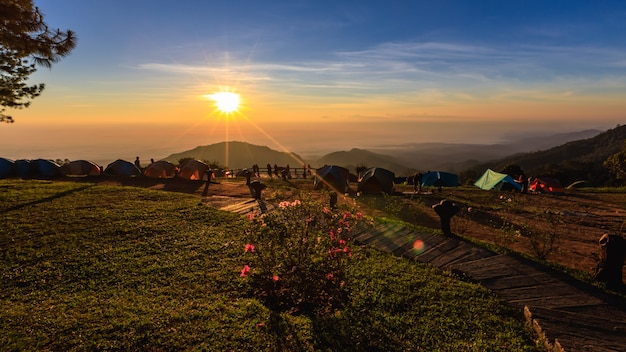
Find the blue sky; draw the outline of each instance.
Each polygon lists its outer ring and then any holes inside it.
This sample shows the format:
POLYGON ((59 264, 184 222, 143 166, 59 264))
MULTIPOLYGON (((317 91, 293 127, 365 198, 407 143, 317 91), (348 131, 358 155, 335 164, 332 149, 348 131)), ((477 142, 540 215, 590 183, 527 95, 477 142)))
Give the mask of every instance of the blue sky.
MULTIPOLYGON (((155 147, 148 141, 121 138, 122 146, 168 154, 230 138, 303 152, 323 149, 311 135, 325 133, 325 148, 340 150, 371 145, 373 138, 380 143, 403 143, 425 141, 492 142, 512 133, 538 132, 548 126, 558 131, 590 128, 607 129, 623 122, 626 102, 626 2, 618 1, 147 1, 36 0, 49 26, 75 30, 79 39, 77 48, 50 70, 41 69, 32 80, 46 82, 46 90, 29 109, 13 113, 16 124, 0 128, 0 137, 6 137, 0 147, 21 155, 32 153, 19 136, 38 135, 42 128, 63 131, 79 128, 108 140, 119 126, 160 135, 176 131, 175 142, 155 147), (226 87, 241 93, 244 104, 240 121, 218 119, 203 96, 226 87)), ((60 154, 93 144, 93 138, 70 143, 46 137, 36 151, 46 150, 44 143, 57 146, 60 154)), ((107 149, 113 146, 103 145, 92 148, 107 149)))

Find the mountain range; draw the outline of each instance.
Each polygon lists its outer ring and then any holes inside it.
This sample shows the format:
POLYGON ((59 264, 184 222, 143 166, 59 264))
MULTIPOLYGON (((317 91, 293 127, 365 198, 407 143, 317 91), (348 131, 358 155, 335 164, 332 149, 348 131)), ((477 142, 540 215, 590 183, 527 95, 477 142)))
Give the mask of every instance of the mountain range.
POLYGON ((570 133, 565 133, 513 140, 507 143, 484 145, 478 144, 418 143, 378 147, 367 150, 354 148, 348 151, 332 152, 314 160, 306 160, 296 153, 277 151, 265 146, 260 146, 238 141, 216 143, 169 155, 165 160, 176 163, 183 158, 193 158, 228 166, 233 169, 248 168, 255 164, 264 167, 268 164, 282 166, 300 167, 305 163, 315 168, 325 165, 339 165, 353 171, 359 166, 375 166, 387 169, 399 175, 409 175, 417 171, 439 170, 459 173, 472 168, 496 167, 500 164, 510 162, 521 162, 529 168, 535 168, 546 163, 576 159, 594 153, 599 149, 603 150, 602 157, 608 153, 613 154, 619 151, 626 136, 626 128, 620 125, 614 129, 603 132, 598 130, 587 130, 570 133), (597 145, 591 141, 599 139, 603 145, 597 145), (575 150, 574 155, 569 155, 571 150, 575 150))

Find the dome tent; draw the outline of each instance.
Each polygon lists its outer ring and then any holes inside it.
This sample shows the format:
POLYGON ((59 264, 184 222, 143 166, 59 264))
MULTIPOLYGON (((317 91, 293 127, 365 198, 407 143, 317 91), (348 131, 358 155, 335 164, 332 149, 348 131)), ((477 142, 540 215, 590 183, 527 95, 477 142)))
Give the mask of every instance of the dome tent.
POLYGON ((339 166, 331 165, 327 165, 323 167, 318 169, 317 168, 314 183, 314 188, 317 190, 326 187, 334 190, 341 193, 347 193, 349 188, 348 182, 349 176, 349 170, 345 168, 339 166))
POLYGON ((100 167, 96 164, 90 161, 84 160, 75 160, 61 167, 61 173, 67 176, 99 176, 101 173, 100 167))
POLYGON ((4 158, 0 158, 0 179, 10 177, 15 175, 16 173, 16 166, 14 161, 9 159, 4 158))
POLYGON ((148 177, 157 178, 174 178, 178 171, 178 167, 172 163, 164 160, 160 160, 153 163, 148 166, 144 171, 144 175, 148 177))
POLYGON ((384 193, 391 194, 393 191, 395 176, 393 172, 382 168, 372 167, 361 174, 358 180, 357 190, 366 193, 377 193, 375 194, 384 193))
POLYGON ((118 159, 107 166, 104 171, 104 174, 109 175, 123 176, 134 177, 142 175, 141 171, 131 162, 120 159, 118 159))
POLYGON ((209 170, 209 166, 205 163, 199 160, 190 159, 185 161, 184 163, 180 165, 180 169, 177 176, 184 179, 191 180, 202 180, 205 176, 207 170, 209 170))
POLYGON ((561 184, 557 179, 550 177, 537 177, 533 178, 529 185, 529 190, 534 192, 543 193, 560 194, 564 193, 564 188, 561 184))

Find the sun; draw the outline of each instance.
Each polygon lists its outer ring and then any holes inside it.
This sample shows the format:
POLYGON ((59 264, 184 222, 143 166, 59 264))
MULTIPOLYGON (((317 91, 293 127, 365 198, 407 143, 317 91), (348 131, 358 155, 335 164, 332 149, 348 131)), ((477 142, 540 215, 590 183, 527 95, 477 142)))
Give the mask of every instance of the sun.
POLYGON ((213 100, 218 110, 224 113, 229 114, 235 112, 239 109, 240 103, 240 98, 239 94, 233 92, 229 92, 225 91, 226 92, 218 92, 210 95, 209 98, 213 100))

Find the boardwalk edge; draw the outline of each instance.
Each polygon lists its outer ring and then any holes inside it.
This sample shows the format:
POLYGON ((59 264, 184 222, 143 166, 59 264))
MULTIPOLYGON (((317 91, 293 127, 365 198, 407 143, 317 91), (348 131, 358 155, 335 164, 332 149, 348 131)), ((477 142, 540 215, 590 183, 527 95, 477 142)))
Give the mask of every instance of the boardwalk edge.
POLYGON ((532 318, 532 313, 528 306, 524 306, 524 315, 528 323, 532 326, 534 330, 537 335, 538 341, 544 345, 546 351, 551 352, 565 352, 565 351, 560 344, 556 338, 553 343, 551 343, 543 329, 537 320, 532 318))

